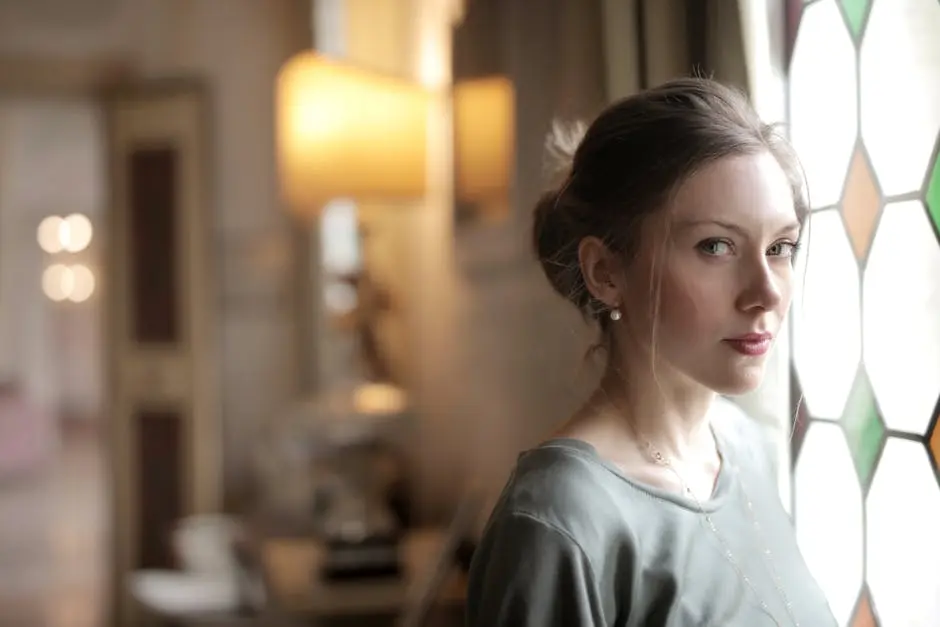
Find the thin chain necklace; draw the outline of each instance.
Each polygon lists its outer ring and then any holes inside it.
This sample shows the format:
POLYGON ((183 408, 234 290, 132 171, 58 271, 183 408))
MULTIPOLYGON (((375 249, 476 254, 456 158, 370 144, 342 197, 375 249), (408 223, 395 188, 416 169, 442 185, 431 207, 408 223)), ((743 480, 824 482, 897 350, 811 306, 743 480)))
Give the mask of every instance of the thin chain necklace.
MULTIPOLYGON (((644 442, 648 453, 653 462, 670 470, 676 477, 683 489, 695 502, 707 526, 722 546, 725 557, 741 580, 747 585, 765 613, 780 627, 780 623, 776 619, 750 579, 744 571, 728 544, 717 528, 711 515, 706 512, 703 505, 671 461, 647 439, 639 437, 631 422, 631 428, 636 436, 644 442)), ((778 593, 794 626, 801 627, 794 613, 792 604, 784 588, 769 547, 753 508, 753 504, 738 471, 735 466, 734 470, 740 485, 754 529, 764 547, 762 556, 773 580, 778 593)), ((722 465, 728 461, 722 458, 722 465)))

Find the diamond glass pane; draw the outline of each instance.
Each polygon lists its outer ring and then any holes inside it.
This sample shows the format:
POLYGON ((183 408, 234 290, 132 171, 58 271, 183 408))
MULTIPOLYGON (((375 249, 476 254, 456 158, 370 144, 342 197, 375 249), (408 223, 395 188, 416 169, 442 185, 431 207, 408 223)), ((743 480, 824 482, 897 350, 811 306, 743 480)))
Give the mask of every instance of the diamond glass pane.
POLYGON ((922 202, 911 201, 886 205, 870 252, 863 285, 863 314, 864 362, 885 422, 889 428, 919 434, 925 433, 940 391, 940 249, 922 202))
POLYGON ((831 608, 840 624, 846 624, 851 616, 862 584, 863 570, 863 529, 862 496, 854 466, 841 429, 835 423, 815 422, 809 426, 795 470, 795 519, 798 542, 809 567, 826 594, 831 608))
POLYGON ((928 443, 933 463, 938 470, 938 477, 940 477, 940 412, 935 419, 934 426, 929 438, 928 443))
POLYGON ((867 10, 871 0, 840 0, 844 10, 849 26, 856 38, 858 38, 861 32, 867 10))
POLYGON ((786 33, 786 53, 788 59, 791 56, 794 46, 802 11, 803 0, 785 0, 785 14, 786 23, 785 27, 786 33))
POLYGON ((849 627, 877 627, 878 623, 875 618, 871 604, 868 591, 865 590, 860 598, 851 622, 849 627))
POLYGON ((798 279, 792 314, 794 334, 793 353, 794 361, 810 415, 835 420, 841 416, 855 377, 861 355, 861 321, 859 315, 860 296, 857 263, 838 211, 825 209, 812 215, 806 235, 808 244, 807 254, 799 256, 799 269, 806 272, 802 282, 798 279))
POLYGON ((854 48, 850 36, 835 0, 824 0, 805 7, 800 24, 792 60, 789 92, 791 139, 805 169, 811 203, 814 208, 832 206, 838 202, 856 136, 857 126, 857 92, 854 48))
POLYGON ((936 0, 882 0, 873 3, 860 53, 861 130, 884 192, 887 196, 920 190, 940 125, 940 81, 937 77, 940 59, 940 3, 936 0))
POLYGON ((874 605, 884 626, 935 627, 940 616, 940 568, 937 561, 940 551, 940 492, 922 442, 890 438, 886 444, 867 501, 867 575, 874 605))
POLYGON ((850 627, 877 627, 878 622, 875 618, 875 614, 871 608, 871 600, 868 595, 868 590, 865 590, 862 595, 858 600, 858 604, 855 608, 855 613, 852 617, 852 622, 849 623, 850 627))
POLYGON ((880 206, 880 195, 865 152, 862 148, 857 148, 852 158, 842 202, 842 210, 848 234, 857 258, 863 260, 867 255, 875 228, 880 206))
POLYGON ((885 429, 877 410, 874 398, 864 372, 860 372, 851 393, 842 422, 846 433, 846 437, 861 484, 865 487, 869 484, 885 434, 885 429))
POLYGON ((935 226, 938 238, 940 238, 940 153, 938 153, 932 167, 926 193, 926 200, 931 218, 935 226))

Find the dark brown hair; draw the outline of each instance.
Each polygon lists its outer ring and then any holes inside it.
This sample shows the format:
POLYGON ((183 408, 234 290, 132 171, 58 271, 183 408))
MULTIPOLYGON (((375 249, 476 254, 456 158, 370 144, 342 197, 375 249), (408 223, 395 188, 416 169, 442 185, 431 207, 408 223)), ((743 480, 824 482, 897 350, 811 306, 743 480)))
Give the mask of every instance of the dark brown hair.
POLYGON ((544 272, 553 288, 578 308, 584 316, 606 328, 605 308, 594 300, 585 285, 578 258, 578 243, 587 236, 599 237, 612 250, 630 259, 637 251, 640 232, 645 220, 667 204, 670 196, 693 173, 709 163, 725 157, 769 152, 777 159, 792 185, 796 215, 802 224, 808 212, 802 171, 794 152, 776 126, 763 123, 742 94, 711 79, 685 77, 613 103, 595 119, 574 151, 567 176, 558 187, 543 194, 534 211, 533 245, 544 272))

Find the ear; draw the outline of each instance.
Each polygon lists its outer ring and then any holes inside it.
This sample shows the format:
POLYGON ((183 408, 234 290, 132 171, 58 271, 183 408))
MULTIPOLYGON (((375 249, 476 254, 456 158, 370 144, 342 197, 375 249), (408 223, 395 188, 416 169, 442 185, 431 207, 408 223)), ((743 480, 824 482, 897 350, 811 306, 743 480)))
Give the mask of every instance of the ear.
POLYGON ((622 306, 624 290, 624 279, 622 263, 619 257, 610 251, 606 245, 597 237, 590 236, 582 239, 579 244, 578 251, 580 268, 587 288, 594 298, 611 308, 622 306))

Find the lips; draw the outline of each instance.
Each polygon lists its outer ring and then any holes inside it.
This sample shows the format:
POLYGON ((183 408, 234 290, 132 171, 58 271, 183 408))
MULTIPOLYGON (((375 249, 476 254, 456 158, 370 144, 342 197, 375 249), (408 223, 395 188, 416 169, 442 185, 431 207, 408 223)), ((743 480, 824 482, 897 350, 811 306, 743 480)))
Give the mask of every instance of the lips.
POLYGON ((726 339, 724 342, 735 351, 746 356, 760 356, 765 354, 770 350, 773 340, 772 334, 768 333, 751 333, 739 337, 726 339))

